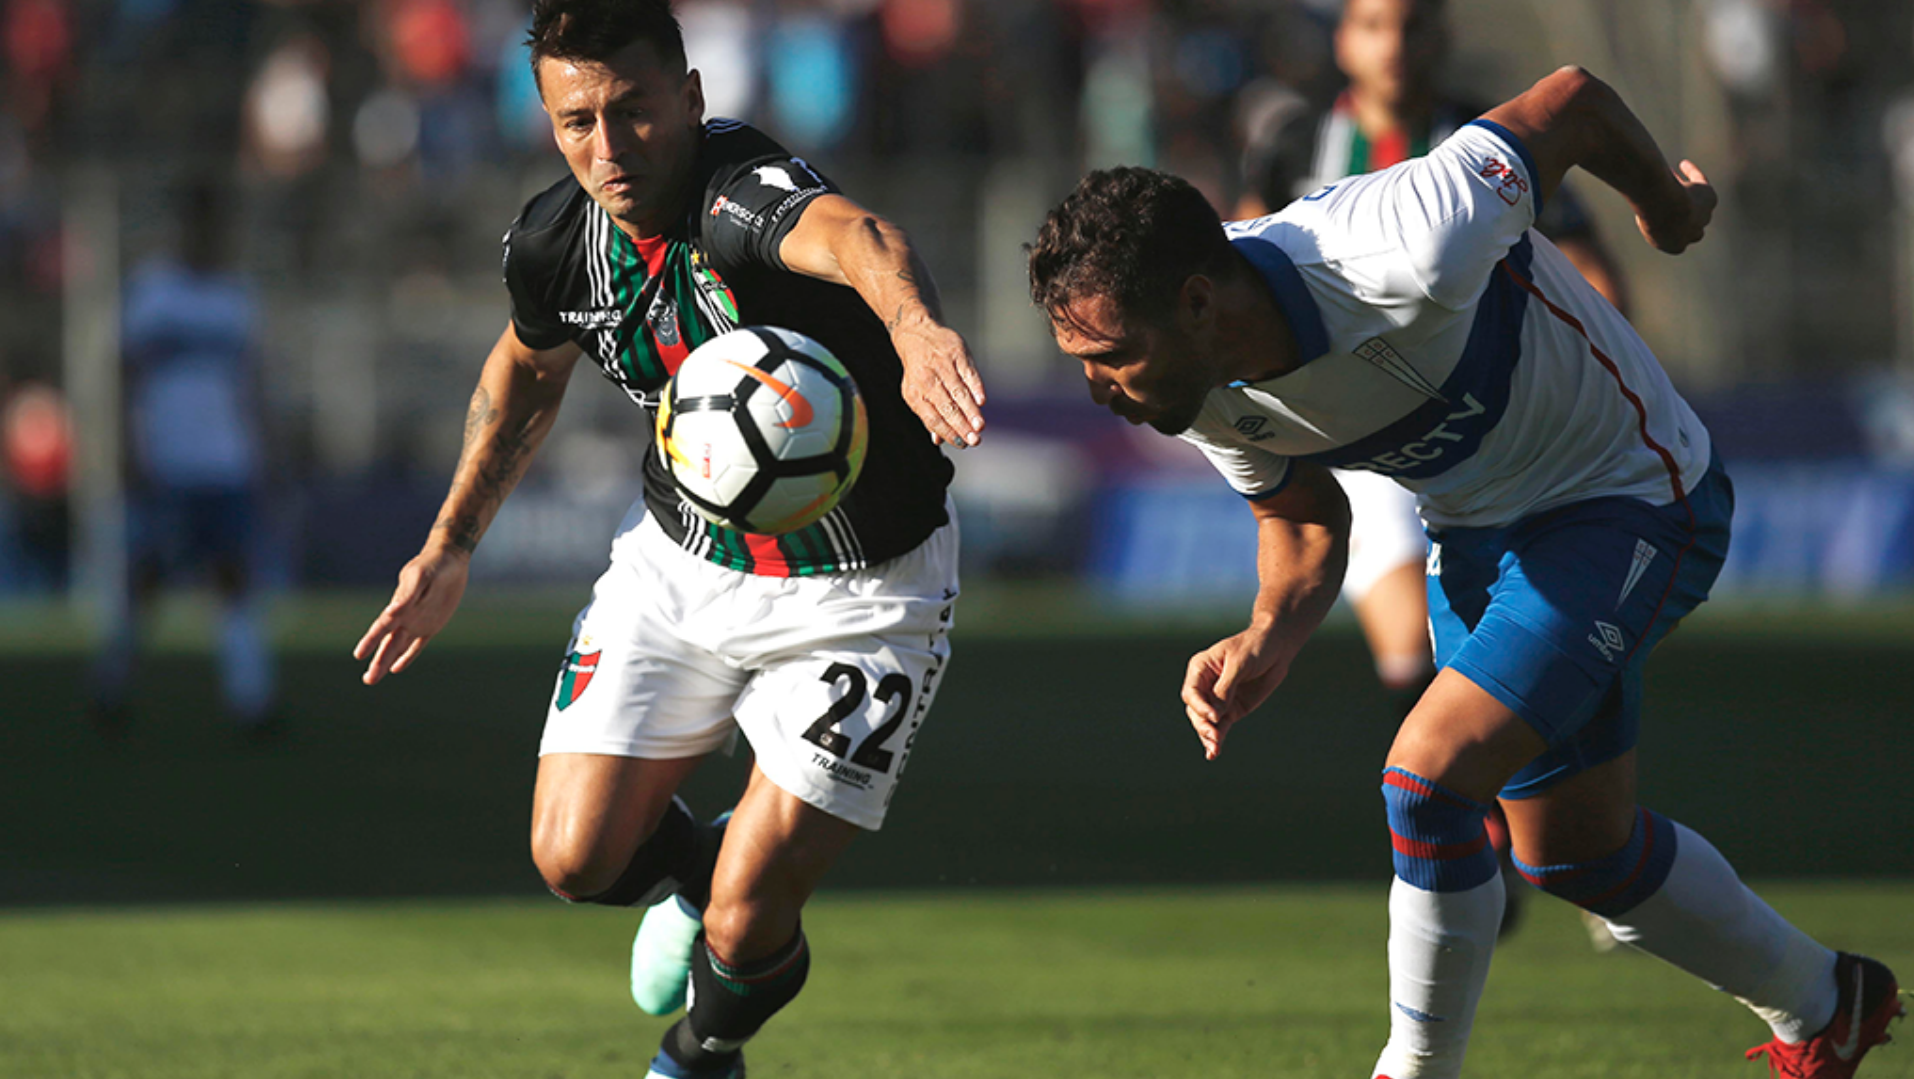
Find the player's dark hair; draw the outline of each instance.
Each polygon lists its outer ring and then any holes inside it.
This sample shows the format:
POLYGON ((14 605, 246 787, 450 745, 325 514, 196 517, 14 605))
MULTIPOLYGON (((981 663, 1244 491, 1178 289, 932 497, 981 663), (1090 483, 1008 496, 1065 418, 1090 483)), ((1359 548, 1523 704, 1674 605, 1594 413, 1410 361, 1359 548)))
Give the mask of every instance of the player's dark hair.
POLYGON ((603 62, 636 41, 648 41, 666 63, 681 73, 687 66, 682 31, 669 0, 536 0, 527 41, 535 81, 543 58, 574 62, 603 62))
POLYGON ((1194 274, 1220 272, 1230 264, 1233 253, 1216 212, 1201 191, 1177 176, 1144 168, 1124 167, 1091 172, 1045 219, 1034 244, 1026 245, 1032 299, 1055 322, 1074 324, 1067 314, 1071 301, 1100 294, 1113 302, 1122 316, 1160 317, 1171 309, 1185 281, 1194 274))

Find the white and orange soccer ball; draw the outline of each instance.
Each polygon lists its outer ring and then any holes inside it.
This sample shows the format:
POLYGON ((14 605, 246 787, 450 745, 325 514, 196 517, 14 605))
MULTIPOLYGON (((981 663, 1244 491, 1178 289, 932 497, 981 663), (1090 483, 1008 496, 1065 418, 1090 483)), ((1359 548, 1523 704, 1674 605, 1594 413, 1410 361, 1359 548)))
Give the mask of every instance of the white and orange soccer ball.
POLYGON ((800 333, 776 327, 749 327, 722 334, 692 351, 667 385, 657 419, 657 443, 665 466, 683 500, 704 518, 724 527, 760 534, 788 533, 817 521, 832 509, 857 479, 865 455, 869 433, 865 405, 848 371, 823 345, 800 333))

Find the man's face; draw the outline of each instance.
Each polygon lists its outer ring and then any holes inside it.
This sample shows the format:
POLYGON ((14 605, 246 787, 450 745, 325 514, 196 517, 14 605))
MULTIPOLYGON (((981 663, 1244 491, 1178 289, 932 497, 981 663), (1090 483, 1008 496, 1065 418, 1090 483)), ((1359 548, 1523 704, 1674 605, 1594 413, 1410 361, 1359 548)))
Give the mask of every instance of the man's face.
POLYGON ((1435 76, 1447 50, 1447 32, 1438 8, 1421 0, 1348 0, 1334 40, 1338 66, 1359 91, 1398 109, 1412 105, 1432 94, 1435 76))
POLYGON ((1065 319, 1052 320, 1053 333, 1060 349, 1080 361, 1093 400, 1133 424, 1147 423, 1164 434, 1177 435, 1188 429, 1196 419, 1210 390, 1218 383, 1212 373, 1215 365, 1177 313, 1158 321, 1124 317, 1113 302, 1101 294, 1071 300, 1065 319))
POLYGON ((539 74, 543 103, 552 123, 557 144, 582 188, 614 219, 656 232, 684 210, 676 202, 696 160, 704 105, 698 73, 679 73, 666 63, 651 44, 641 39, 601 63, 542 59, 539 74))

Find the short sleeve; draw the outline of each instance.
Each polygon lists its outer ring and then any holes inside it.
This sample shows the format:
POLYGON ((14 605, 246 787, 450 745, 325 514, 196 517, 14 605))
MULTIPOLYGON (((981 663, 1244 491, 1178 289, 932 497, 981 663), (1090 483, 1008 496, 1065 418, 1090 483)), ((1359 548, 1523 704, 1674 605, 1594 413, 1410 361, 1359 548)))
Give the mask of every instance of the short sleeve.
POLYGON ((541 237, 524 235, 521 231, 522 218, 507 231, 502 241, 502 274, 510 296, 512 322, 516 336, 527 347, 540 350, 555 348, 571 340, 571 330, 561 321, 551 300, 553 275, 549 267, 540 267, 544 244, 537 242, 541 237))
POLYGON ((1491 121, 1477 120, 1462 127, 1428 155, 1374 175, 1373 182, 1360 185, 1349 211, 1369 220, 1369 226, 1397 242, 1418 290, 1438 305, 1456 311, 1468 306, 1480 293, 1494 267, 1534 222, 1541 202, 1531 158, 1516 136, 1491 121))
POLYGON ((1178 437, 1197 447, 1233 490, 1251 500, 1271 497, 1285 488, 1292 473, 1290 458, 1267 451, 1234 437, 1232 433, 1212 422, 1207 409, 1199 421, 1178 437))
POLYGON ((820 196, 837 191, 834 185, 802 158, 785 154, 766 138, 762 143, 780 152, 775 156, 762 156, 719 167, 707 186, 701 216, 702 247, 720 273, 750 266, 786 269, 777 251, 783 239, 797 223, 805 207, 820 196))

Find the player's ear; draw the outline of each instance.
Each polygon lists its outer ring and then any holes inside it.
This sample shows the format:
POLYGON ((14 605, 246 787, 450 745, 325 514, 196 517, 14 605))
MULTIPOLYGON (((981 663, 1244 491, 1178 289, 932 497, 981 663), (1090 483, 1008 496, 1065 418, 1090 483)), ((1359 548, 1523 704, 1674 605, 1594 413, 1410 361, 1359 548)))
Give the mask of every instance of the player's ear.
POLYGON ((1180 328, 1187 332, 1207 329, 1214 319, 1216 308, 1215 284, 1210 278, 1202 274, 1194 274, 1186 279, 1180 291, 1177 306, 1177 316, 1180 328))
POLYGON ((692 126, 701 126, 704 119, 705 101, 702 89, 701 73, 696 68, 688 70, 685 79, 685 101, 688 118, 692 126))

